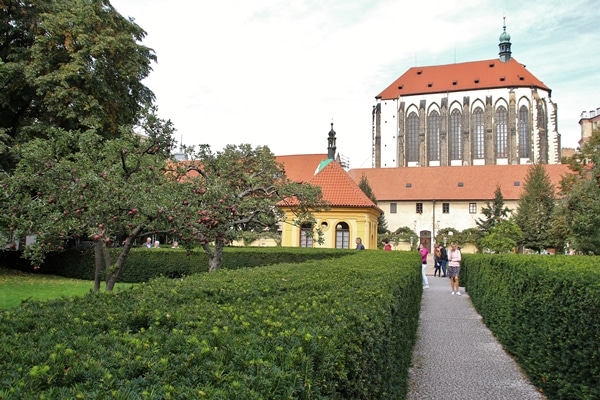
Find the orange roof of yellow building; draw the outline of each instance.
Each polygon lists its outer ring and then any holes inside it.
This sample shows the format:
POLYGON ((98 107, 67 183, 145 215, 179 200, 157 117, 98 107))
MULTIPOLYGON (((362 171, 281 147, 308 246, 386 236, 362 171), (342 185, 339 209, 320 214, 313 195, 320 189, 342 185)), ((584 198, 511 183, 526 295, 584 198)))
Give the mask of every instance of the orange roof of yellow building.
POLYGON ((313 178, 321 162, 327 159, 328 155, 324 154, 291 155, 276 156, 276 162, 283 164, 287 178, 295 182, 303 183, 308 181, 313 178))
POLYGON ((341 166, 338 162, 331 161, 318 173, 308 182, 312 185, 321 187, 323 197, 331 206, 360 207, 377 207, 365 194, 358 185, 341 166))

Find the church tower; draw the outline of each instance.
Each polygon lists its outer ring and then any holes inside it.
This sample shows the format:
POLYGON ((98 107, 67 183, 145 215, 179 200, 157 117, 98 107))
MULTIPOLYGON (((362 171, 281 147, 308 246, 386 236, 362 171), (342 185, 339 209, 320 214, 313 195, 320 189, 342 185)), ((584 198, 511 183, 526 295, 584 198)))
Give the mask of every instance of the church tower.
POLYGON ((329 131, 328 144, 328 159, 334 160, 333 159, 335 158, 336 150, 336 133, 333 128, 333 121, 331 124, 331 130, 329 131))
POLYGON ((505 62, 510 61, 511 57, 511 48, 510 35, 506 31, 505 16, 504 18, 503 31, 499 38, 500 43, 499 44, 499 55, 500 61, 505 62))

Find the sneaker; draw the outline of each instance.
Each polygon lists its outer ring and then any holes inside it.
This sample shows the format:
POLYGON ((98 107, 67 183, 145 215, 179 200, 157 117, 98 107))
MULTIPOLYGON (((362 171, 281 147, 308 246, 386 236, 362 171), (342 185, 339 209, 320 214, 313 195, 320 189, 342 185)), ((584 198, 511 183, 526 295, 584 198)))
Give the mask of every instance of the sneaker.
POLYGON ((425 286, 422 287, 426 289, 429 288, 429 285, 425 285, 425 286))
POLYGON ((461 292, 457 291, 456 294, 460 296, 461 294, 461 292))
POLYGON ((452 295, 456 294, 454 293, 456 292, 451 292, 452 295))

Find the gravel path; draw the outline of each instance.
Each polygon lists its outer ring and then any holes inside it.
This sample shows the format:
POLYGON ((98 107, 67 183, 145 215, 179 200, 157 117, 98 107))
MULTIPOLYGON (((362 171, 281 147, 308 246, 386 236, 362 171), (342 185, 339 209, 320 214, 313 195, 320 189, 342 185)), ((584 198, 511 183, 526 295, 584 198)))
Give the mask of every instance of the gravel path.
POLYGON ((544 398, 521 371, 518 365, 503 349, 499 343, 483 323, 481 317, 475 310, 467 293, 461 288, 462 296, 452 295, 448 278, 429 276, 429 288, 423 290, 418 337, 414 352, 410 372, 408 400, 443 399, 484 400, 531 400, 544 398))

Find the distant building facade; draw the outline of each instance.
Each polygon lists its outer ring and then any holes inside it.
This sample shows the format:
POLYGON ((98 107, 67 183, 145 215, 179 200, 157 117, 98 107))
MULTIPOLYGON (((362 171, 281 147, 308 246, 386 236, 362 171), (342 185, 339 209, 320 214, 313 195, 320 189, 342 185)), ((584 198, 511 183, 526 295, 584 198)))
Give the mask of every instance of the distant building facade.
MULTIPOLYGON (((441 229, 452 228, 461 231, 471 228, 477 228, 477 221, 488 219, 481 211, 488 203, 493 203, 496 188, 500 187, 503 197, 505 206, 512 210, 511 214, 517 210, 520 196, 522 195, 530 165, 488 165, 484 166, 404 168, 372 168, 352 169, 347 172, 357 184, 365 177, 377 200, 377 205, 384 213, 388 228, 392 232, 402 227, 408 227, 416 233, 418 242, 430 247, 436 235, 441 229)), ((544 165, 544 167, 557 194, 558 194, 560 179, 571 172, 567 164, 544 165)))
POLYGON ((582 112, 579 123, 581 127, 581 138, 579 142, 580 146, 591 138, 593 132, 600 129, 600 107, 594 110, 582 112))
POLYGON ((510 36, 504 26, 499 45, 499 59, 411 68, 378 95, 372 112, 373 124, 373 168, 432 166, 509 165, 537 163, 548 164, 560 164, 561 148, 560 135, 557 129, 557 105, 551 100, 551 90, 511 56, 510 36))

